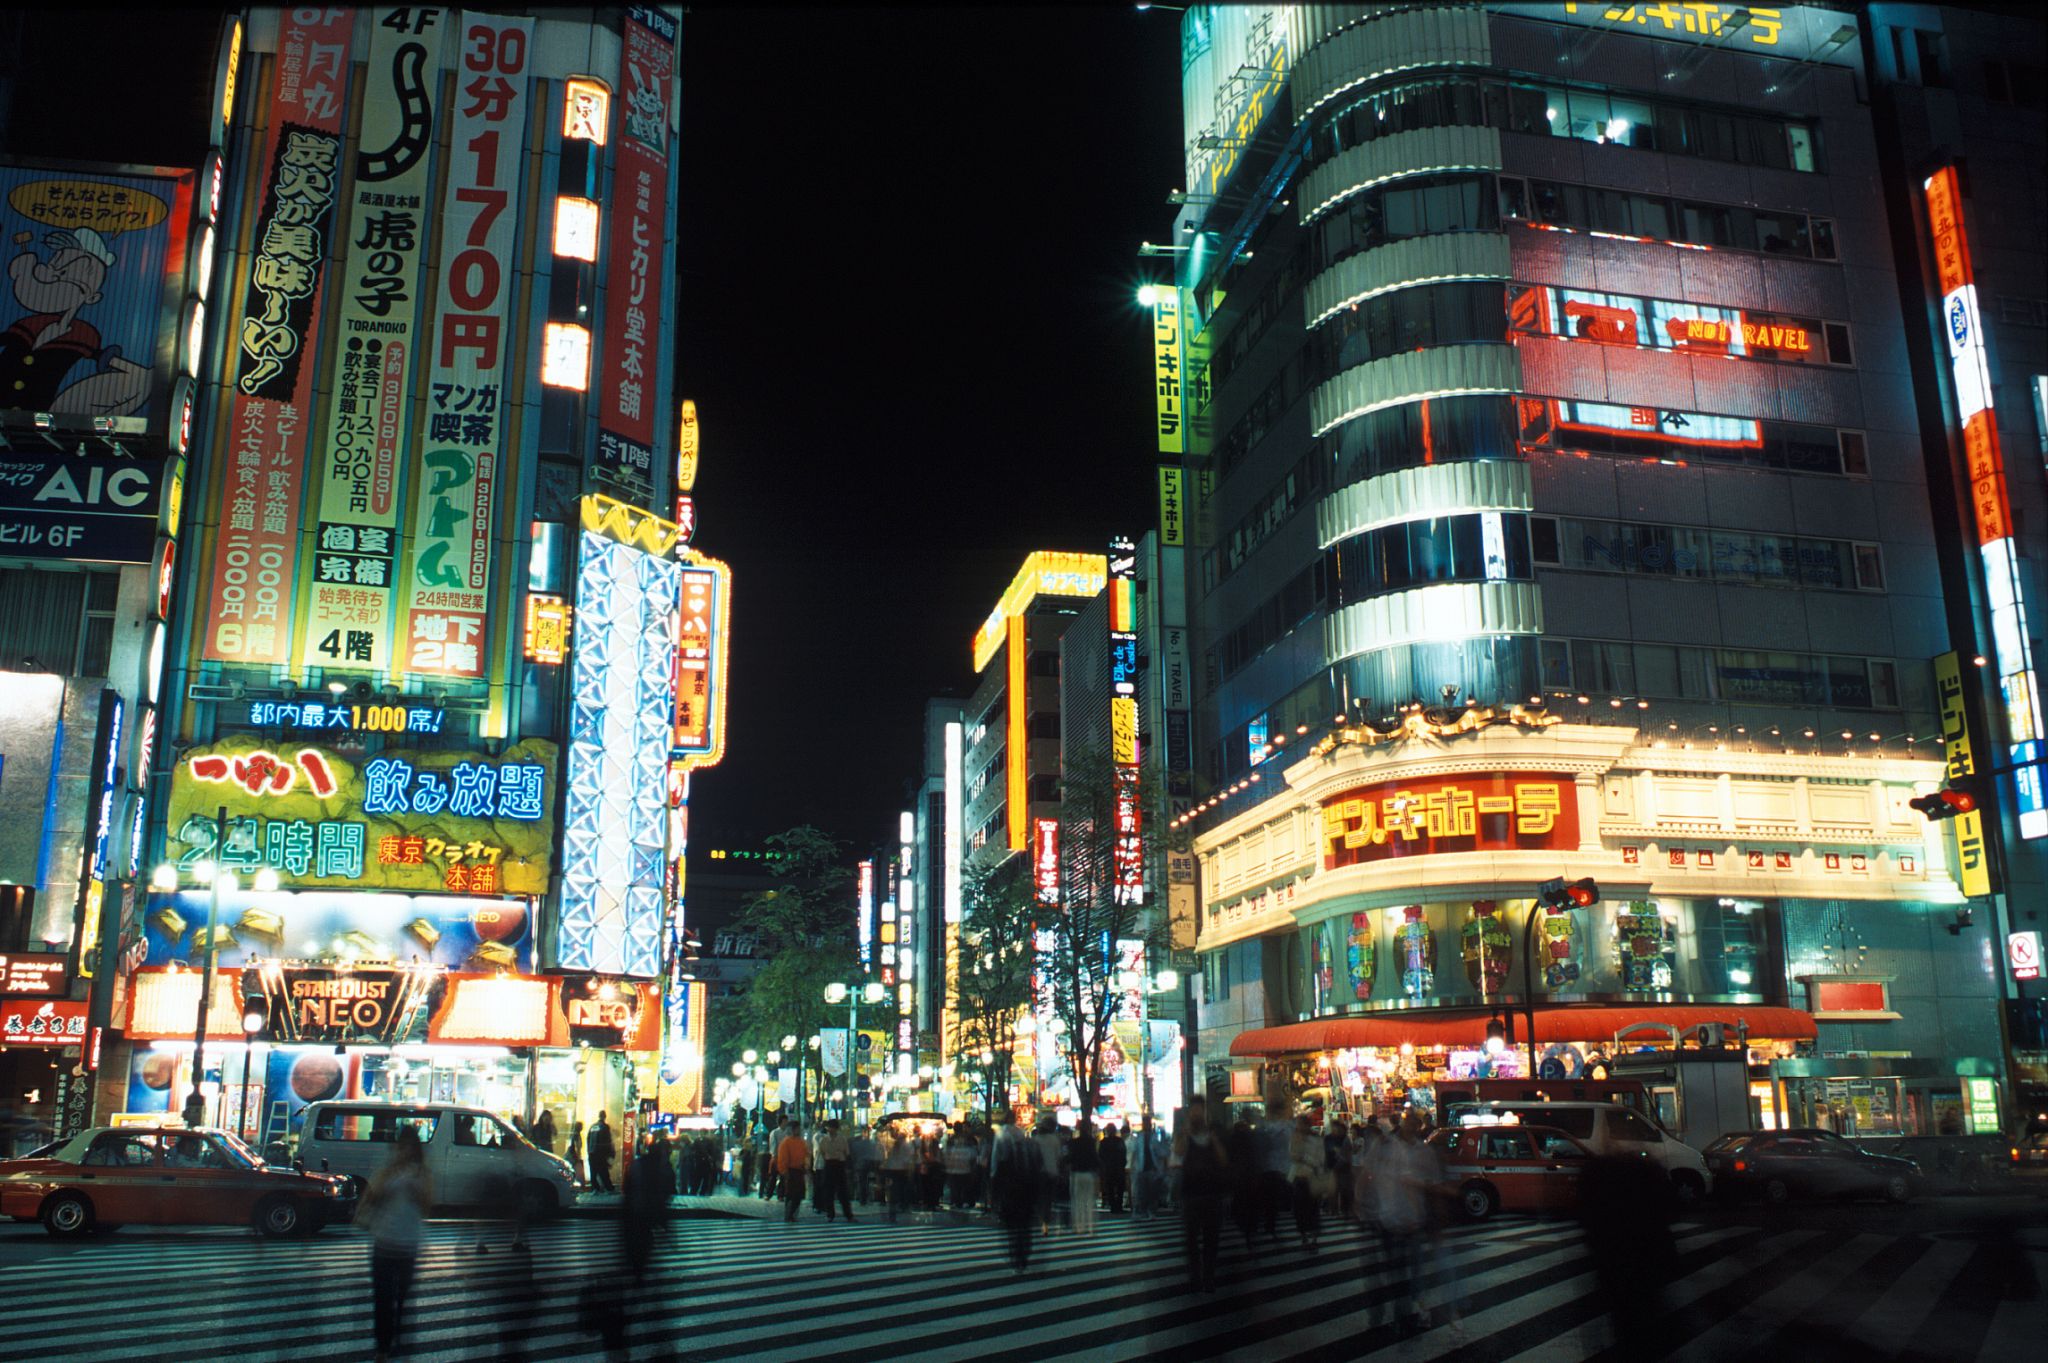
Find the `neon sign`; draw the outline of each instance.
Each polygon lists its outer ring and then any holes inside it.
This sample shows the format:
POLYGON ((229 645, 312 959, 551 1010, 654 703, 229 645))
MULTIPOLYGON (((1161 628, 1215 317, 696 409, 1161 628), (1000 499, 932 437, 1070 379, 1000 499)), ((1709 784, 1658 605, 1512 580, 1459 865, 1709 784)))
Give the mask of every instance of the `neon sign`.
POLYGON ((1995 658, 2004 705, 2009 755, 2014 765, 2015 815, 2022 839, 2048 837, 2048 804, 2039 767, 2044 725, 2032 661, 2023 587, 2017 563, 2001 448, 1993 407, 1992 382, 1955 168, 1945 167, 1923 183, 1941 295, 1941 322, 1950 357, 1954 399, 1971 490, 1972 511, 1983 563, 1995 658))
POLYGON ((1323 806, 1324 869, 1333 869, 1394 857, 1486 850, 1571 849, 1579 845, 1576 782, 1568 775, 1507 773, 1492 776, 1437 778, 1364 787, 1330 798, 1323 806))
POLYGON ((446 711, 435 707, 380 704, 367 706, 293 701, 249 701, 240 721, 254 727, 293 729, 354 731, 358 732, 439 734, 444 730, 446 711))

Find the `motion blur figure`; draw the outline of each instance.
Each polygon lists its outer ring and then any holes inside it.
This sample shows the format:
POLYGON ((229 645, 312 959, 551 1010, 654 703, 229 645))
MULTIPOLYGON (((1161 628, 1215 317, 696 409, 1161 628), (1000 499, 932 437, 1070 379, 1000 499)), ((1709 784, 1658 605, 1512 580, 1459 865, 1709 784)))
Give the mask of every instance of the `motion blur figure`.
POLYGON ((1589 1162, 1580 1184, 1580 1214, 1588 1246, 1610 1314, 1616 1346, 1626 1358, 1648 1357, 1657 1351, 1655 1323, 1663 1311, 1662 1294, 1676 1252, 1670 1225, 1673 1211, 1671 1185, 1658 1166, 1641 1157, 1601 1157, 1589 1162))
POLYGON ((1197 1095, 1187 1100, 1174 1141, 1172 1160, 1180 1175, 1183 1234, 1190 1284, 1196 1291, 1213 1292, 1216 1286, 1216 1269, 1225 1198, 1230 1188, 1230 1161, 1221 1138, 1209 1127, 1206 1101, 1197 1095))
POLYGON ((354 1223, 372 1237, 371 1267, 376 1360, 381 1363, 400 1350, 405 1305, 416 1272, 425 1216, 432 1200, 422 1145, 416 1131, 408 1127, 399 1129, 391 1157, 369 1183, 358 1204, 354 1223))
POLYGON ((1027 1270, 1032 1246, 1033 1223, 1039 1211, 1039 1187, 1046 1177, 1042 1154, 1034 1140, 1012 1122, 998 1116, 998 1131, 991 1151, 991 1197, 1005 1231, 1007 1253, 1014 1270, 1021 1274, 1027 1270))

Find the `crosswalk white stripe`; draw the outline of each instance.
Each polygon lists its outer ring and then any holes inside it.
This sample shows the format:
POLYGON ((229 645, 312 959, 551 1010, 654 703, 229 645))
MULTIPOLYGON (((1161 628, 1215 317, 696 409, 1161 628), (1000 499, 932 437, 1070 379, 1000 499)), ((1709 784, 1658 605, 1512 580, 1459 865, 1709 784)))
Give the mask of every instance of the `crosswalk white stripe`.
POLYGON ((1777 1283, 1693 1339, 1672 1356, 1672 1363, 1707 1363, 1738 1351, 1737 1346, 1772 1336, 1814 1300, 1822 1296, 1895 1241, 1893 1237, 1862 1233, 1818 1258, 1795 1266, 1777 1283))
POLYGON ((1894 1292, 1883 1294, 1842 1331, 1846 1337, 1880 1343, 1887 1351, 1895 1351, 1909 1341, 1975 1252, 1975 1245, 1938 1239, 1909 1271, 1915 1291, 1911 1293, 1894 1292))
POLYGON ((1998 1304, 1977 1356, 1986 1363, 2001 1363, 2005 1360, 2023 1358, 2039 1351, 2048 1328, 2048 1304, 2044 1304, 2043 1292, 2048 1290, 2048 1255, 2016 1248, 2014 1253, 2025 1254, 2031 1262, 2037 1290, 2032 1300, 2003 1299, 1998 1304))
MULTIPOLYGON (((1822 1237, 1818 1229, 1763 1237, 1740 1256, 1712 1261, 1665 1287, 1664 1312, 1677 1312, 1747 1274, 1757 1264, 1822 1237)), ((1520 1353, 1506 1363, 1566 1363, 1606 1349, 1613 1337, 1604 1320, 1594 1320, 1520 1353), (1558 1353, 1562 1340, 1580 1340, 1578 1353, 1558 1353)), ((1746 1235, 1747 1226, 1727 1226, 1713 1234, 1679 1242, 1679 1253, 1746 1235)))

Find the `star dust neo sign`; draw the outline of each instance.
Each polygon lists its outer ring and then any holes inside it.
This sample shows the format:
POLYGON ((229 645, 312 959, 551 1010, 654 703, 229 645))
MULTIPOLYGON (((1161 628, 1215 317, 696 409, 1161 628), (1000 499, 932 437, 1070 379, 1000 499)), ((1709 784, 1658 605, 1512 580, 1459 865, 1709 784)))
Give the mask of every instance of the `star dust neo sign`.
POLYGON ((1323 810, 1324 869, 1334 869, 1395 857, 1497 850, 1576 850, 1579 841, 1576 783, 1571 775, 1504 773, 1384 783, 1352 790, 1326 800, 1323 810))
POLYGON ((168 853, 182 865, 208 859, 239 873, 272 867, 286 886, 395 890, 488 895, 546 893, 551 865, 555 745, 538 739, 514 745, 495 758, 467 752, 385 750, 371 757, 347 756, 323 747, 244 734, 183 754, 174 771, 168 816, 168 853), (229 810, 224 840, 217 827, 216 810, 229 810))

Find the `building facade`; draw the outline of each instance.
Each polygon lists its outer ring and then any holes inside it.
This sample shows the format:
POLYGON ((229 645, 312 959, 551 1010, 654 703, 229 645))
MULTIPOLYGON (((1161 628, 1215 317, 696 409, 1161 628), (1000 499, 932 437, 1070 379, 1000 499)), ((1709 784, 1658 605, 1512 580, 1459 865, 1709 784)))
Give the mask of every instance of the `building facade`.
POLYGON ((1620 1022, 1721 1023, 1752 1038, 1755 1113, 1902 1132, 1948 1125, 1977 1078, 2002 1078, 1996 974, 1960 889, 1971 854, 1902 803, 1944 781, 1934 663, 1951 643, 1894 240, 1854 15, 1812 8, 1687 15, 1509 4, 1412 8, 1201 8, 1183 19, 1188 180, 1172 246, 1185 428, 1161 453, 1193 489, 1187 599, 1195 639, 1204 1058, 1211 1088, 1257 1096, 1259 1062, 1340 1104, 1428 1096, 1431 1079, 1596 1065, 1620 1022), (1599 881, 1599 905, 1539 913, 1536 887, 1562 875, 1599 881), (1536 1052, 1483 1048, 1534 1001, 1536 1052), (1356 1014, 1389 1024, 1309 1034, 1288 1027, 1356 1014))
MULTIPOLYGON (((562 1131, 603 1111, 627 1134, 655 1094, 665 1016, 701 1032, 701 1006, 664 988, 680 929, 682 818, 689 764, 717 759, 728 577, 669 516, 691 473, 678 470, 669 244, 674 242, 677 16, 660 7, 522 17, 430 8, 257 11, 238 33, 222 103, 226 163, 202 189, 210 268, 179 334, 192 359, 190 545, 165 587, 173 594, 158 755, 138 763, 151 810, 136 864, 149 885, 119 929, 129 973, 104 1111, 175 1114, 197 1081, 209 1120, 267 1142, 289 1137, 309 1102, 339 1096, 472 1101, 524 1121, 549 1108, 562 1131), (191 1073, 202 980, 211 979, 204 1072, 191 1073), (267 1020, 245 1037, 245 999, 267 1020)), ((670 1065, 664 1104, 703 1084, 670 1065)))

